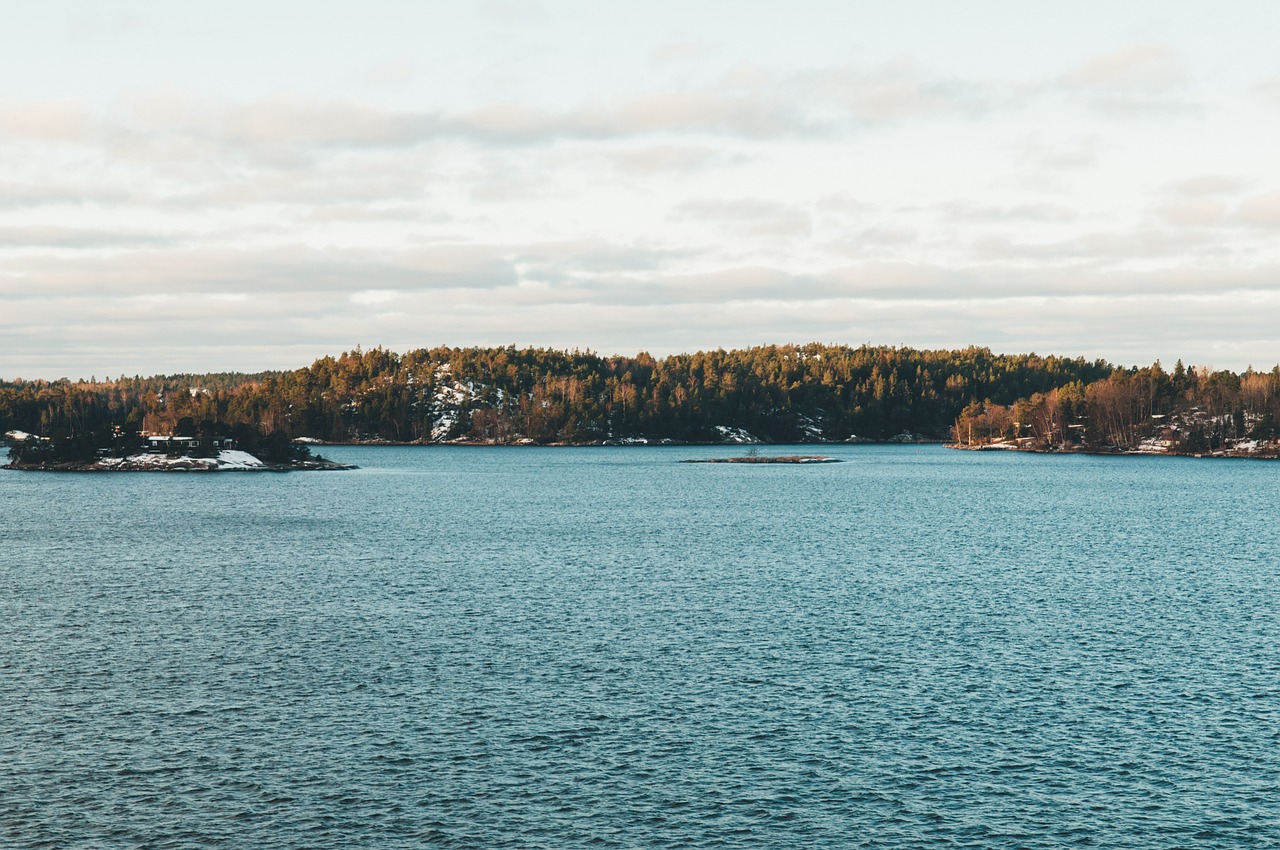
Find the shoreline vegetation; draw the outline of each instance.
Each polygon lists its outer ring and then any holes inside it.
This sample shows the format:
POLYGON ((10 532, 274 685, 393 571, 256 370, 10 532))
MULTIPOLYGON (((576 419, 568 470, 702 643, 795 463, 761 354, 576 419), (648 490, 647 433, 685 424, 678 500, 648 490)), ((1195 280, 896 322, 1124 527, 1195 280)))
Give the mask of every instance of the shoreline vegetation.
POLYGON ((1043 393, 1036 393, 1006 405, 988 400, 970 403, 956 418, 947 446, 957 450, 1006 451, 1060 454, 1128 455, 1266 459, 1280 459, 1280 366, 1266 373, 1248 370, 1242 374, 1204 369, 1186 369, 1180 361, 1170 373, 1157 364, 1145 369, 1115 372, 1105 379, 1087 385, 1071 384, 1043 393))
POLYGON ((157 457, 142 455, 119 459, 101 459, 94 461, 32 462, 11 461, 0 468, 17 471, 107 473, 152 472, 176 473, 180 472, 201 473, 246 472, 338 471, 358 469, 353 465, 342 464, 323 458, 287 464, 267 463, 241 452, 224 452, 212 458, 199 458, 188 456, 165 456, 157 457))
POLYGON ((962 451, 989 452, 998 451, 1055 455, 1080 454, 1100 456, 1149 457, 1154 456, 1204 458, 1217 458, 1263 460, 1280 460, 1280 446, 1270 445, 1257 446, 1247 443, 1242 446, 1225 448, 1207 452, 1180 451, 1174 448, 1132 449, 1125 450, 1114 447, 1091 448, 1078 446, 1047 448, 1034 446, 1027 441, 999 441, 971 445, 951 443, 945 443, 944 448, 962 451))
POLYGON ((351 470, 359 467, 324 460, 313 463, 285 466, 261 463, 242 464, 238 462, 221 464, 216 461, 186 457, 177 457, 164 464, 142 461, 113 464, 98 462, 70 462, 54 464, 32 464, 12 462, 0 467, 8 470, 28 472, 107 473, 212 473, 235 472, 273 472, 280 473, 296 471, 334 471, 351 470))
POLYGON ((1031 355, 999 355, 981 347, 947 351, 809 344, 708 351, 657 358, 642 352, 633 356, 602 356, 589 352, 525 348, 432 348, 399 354, 383 349, 346 352, 289 372, 193 374, 80 381, 0 381, 0 433, 13 428, 49 436, 84 433, 108 425, 160 434, 171 433, 180 419, 248 427, 324 444, 354 443, 551 445, 616 444, 778 444, 944 440, 956 415, 974 398, 1010 403, 1028 392, 1046 391, 1074 380, 1090 381, 1108 375, 1112 367, 1100 361, 1031 355))
POLYGON ((183 420, 177 429, 182 433, 161 435, 125 431, 118 427, 105 428, 95 433, 49 437, 13 430, 6 432, 4 438, 9 447, 9 462, 2 468, 21 471, 74 472, 275 472, 345 470, 357 467, 338 463, 313 453, 307 445, 296 444, 283 435, 258 433, 245 428, 235 429, 235 435, 225 431, 197 430, 189 420, 183 420))
MULTIPOLYGON (((0 381, 0 433, 27 433, 69 447, 101 434, 234 435, 243 451, 264 440, 275 446, 351 445, 574 446, 776 445, 940 442, 962 449, 1245 457, 1280 457, 1280 368, 1236 373, 1201 367, 1121 367, 1098 360, 1054 356, 996 354, 985 348, 938 350, 813 344, 699 352, 658 358, 532 348, 431 348, 399 354, 382 348, 349 351, 288 372, 187 374, 80 381, 0 381)), ((109 439, 58 463, 97 464, 99 451, 119 454, 109 439)), ((288 455, 261 458, 266 464, 292 465, 288 455)))

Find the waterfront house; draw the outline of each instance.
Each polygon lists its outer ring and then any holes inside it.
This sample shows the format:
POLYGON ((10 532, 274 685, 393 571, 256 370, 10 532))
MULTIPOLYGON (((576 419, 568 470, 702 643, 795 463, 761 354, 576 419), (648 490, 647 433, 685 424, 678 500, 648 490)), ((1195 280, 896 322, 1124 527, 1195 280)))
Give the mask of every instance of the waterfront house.
POLYGON ((203 447, 211 448, 215 450, 230 449, 234 448, 234 439, 227 437, 191 437, 164 435, 146 435, 148 451, 154 453, 180 454, 203 447))

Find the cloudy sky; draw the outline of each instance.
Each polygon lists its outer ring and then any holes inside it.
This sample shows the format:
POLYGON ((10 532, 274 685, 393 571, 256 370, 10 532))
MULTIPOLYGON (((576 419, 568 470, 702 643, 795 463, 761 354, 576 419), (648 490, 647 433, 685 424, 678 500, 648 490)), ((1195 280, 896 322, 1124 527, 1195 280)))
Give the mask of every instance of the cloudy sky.
POLYGON ((1280 362, 1280 81, 1280 4, 1259 2, 822 2, 560 2, 553 0, 172 3, 51 1, 7 6, 0 55, 0 378, 296 367, 355 346, 534 345, 659 354, 777 342, 880 343, 1082 355, 1127 364, 1177 360, 1237 369, 1280 362))

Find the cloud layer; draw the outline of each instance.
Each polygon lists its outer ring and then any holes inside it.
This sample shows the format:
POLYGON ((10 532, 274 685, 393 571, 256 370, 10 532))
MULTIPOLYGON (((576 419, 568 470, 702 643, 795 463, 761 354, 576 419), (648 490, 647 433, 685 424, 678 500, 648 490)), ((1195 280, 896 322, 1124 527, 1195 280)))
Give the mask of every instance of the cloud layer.
MULTIPOLYGON (((866 24, 893 49, 838 49, 840 40, 817 35, 813 52, 753 49, 753 32, 636 34, 637 51, 599 29, 600 43, 570 45, 557 10, 528 6, 516 17, 489 7, 464 27, 487 27, 529 57, 522 65, 484 64, 440 40, 429 63, 372 39, 336 75, 314 57, 295 57, 317 82, 289 85, 218 79, 225 66, 190 63, 141 85, 124 65, 101 80, 13 88, 0 103, 0 377, 25 377, 292 366, 352 345, 527 344, 660 353, 718 346, 813 340, 1050 351, 1132 362, 1177 358, 1238 368, 1280 362, 1280 170, 1269 147, 1280 126, 1279 63, 1222 73, 1231 44, 1182 33, 1135 37, 1063 37, 1071 49, 1008 66, 992 60, 1000 37, 966 55, 891 37, 911 29, 887 12, 866 24)), ((117 32, 74 26, 42 47, 71 61, 75 39, 163 39, 177 32, 175 20, 142 18, 117 32)))

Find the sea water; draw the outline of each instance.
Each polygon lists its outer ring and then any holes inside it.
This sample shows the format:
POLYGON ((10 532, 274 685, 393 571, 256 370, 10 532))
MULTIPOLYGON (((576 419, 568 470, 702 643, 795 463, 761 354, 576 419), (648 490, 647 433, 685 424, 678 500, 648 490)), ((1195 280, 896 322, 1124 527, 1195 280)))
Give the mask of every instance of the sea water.
POLYGON ((815 466, 679 464, 681 459, 742 453, 728 448, 324 448, 324 454, 362 468, 338 474, 0 474, 0 846, 16 848, 611 847, 1256 847, 1280 845, 1280 463, 949 452, 937 446, 823 448, 845 462, 815 466))

